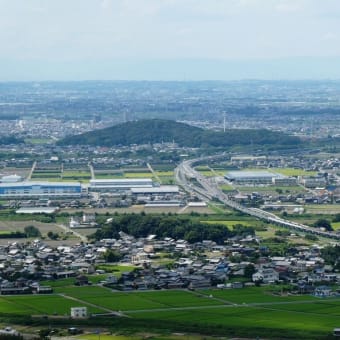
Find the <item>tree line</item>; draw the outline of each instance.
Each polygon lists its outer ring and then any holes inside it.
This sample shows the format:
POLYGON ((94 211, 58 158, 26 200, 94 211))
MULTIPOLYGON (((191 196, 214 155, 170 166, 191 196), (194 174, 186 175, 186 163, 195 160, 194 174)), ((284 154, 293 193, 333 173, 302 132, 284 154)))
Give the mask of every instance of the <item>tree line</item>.
POLYGON ((114 216, 112 220, 108 223, 103 223, 101 228, 96 231, 91 237, 97 240, 105 238, 119 238, 120 231, 135 237, 146 237, 151 234, 155 235, 159 238, 169 237, 175 239, 183 239, 191 243, 200 242, 203 240, 210 240, 214 241, 218 244, 223 244, 225 240, 236 235, 241 235, 254 234, 254 229, 248 226, 238 225, 231 230, 223 224, 212 224, 196 221, 187 217, 160 215, 142 215, 131 214, 127 215, 122 215, 114 216))

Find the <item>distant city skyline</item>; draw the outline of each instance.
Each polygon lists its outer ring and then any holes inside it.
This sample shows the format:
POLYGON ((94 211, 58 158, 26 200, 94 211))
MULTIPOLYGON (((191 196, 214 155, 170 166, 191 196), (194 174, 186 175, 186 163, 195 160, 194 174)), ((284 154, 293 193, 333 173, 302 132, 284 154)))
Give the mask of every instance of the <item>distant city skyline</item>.
POLYGON ((16 80, 84 80, 88 79, 137 80, 210 80, 255 79, 340 79, 340 1, 336 0, 136 0, 61 0, 55 1, 33 0, 0 0, 0 81, 16 80))

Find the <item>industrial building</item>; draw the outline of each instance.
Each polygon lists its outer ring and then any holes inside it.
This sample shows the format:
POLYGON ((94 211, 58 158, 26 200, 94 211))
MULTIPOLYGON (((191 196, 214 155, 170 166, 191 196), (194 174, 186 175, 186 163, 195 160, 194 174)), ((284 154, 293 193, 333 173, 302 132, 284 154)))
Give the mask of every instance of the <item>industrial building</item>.
POLYGON ((55 198, 62 197, 60 198, 69 197, 81 197, 82 193, 83 193, 81 184, 77 182, 33 182, 25 181, 27 182, 4 183, 0 183, 0 197, 19 198, 31 198, 35 197, 38 198, 42 197, 55 198))
POLYGON ((318 176, 299 176, 299 182, 307 188, 318 188, 316 187, 322 188, 326 187, 327 183, 327 181, 325 177, 321 175, 316 175, 318 176))
POLYGON ((155 186, 151 178, 141 178, 139 179, 94 179, 90 180, 90 184, 89 189, 95 192, 111 192, 124 191, 128 191, 132 188, 151 188, 155 186))
POLYGON ((175 185, 163 185, 165 186, 149 187, 138 188, 133 187, 130 191, 132 196, 136 199, 138 203, 142 203, 146 202, 155 201, 154 203, 158 201, 162 201, 179 200, 180 196, 179 187, 175 185))
POLYGON ((135 187, 131 188, 131 193, 134 195, 163 195, 170 194, 174 195, 175 194, 179 194, 179 187, 175 185, 162 185, 164 186, 154 187, 145 187, 139 188, 141 187, 135 187))
POLYGON ((224 177, 229 181, 233 182, 236 184, 249 184, 253 185, 258 184, 273 184, 273 180, 277 178, 284 178, 285 176, 267 171, 228 171, 224 177))
POLYGON ((297 178, 295 177, 286 177, 280 178, 282 177, 276 177, 278 178, 273 178, 273 184, 279 186, 296 186, 297 184, 297 178))

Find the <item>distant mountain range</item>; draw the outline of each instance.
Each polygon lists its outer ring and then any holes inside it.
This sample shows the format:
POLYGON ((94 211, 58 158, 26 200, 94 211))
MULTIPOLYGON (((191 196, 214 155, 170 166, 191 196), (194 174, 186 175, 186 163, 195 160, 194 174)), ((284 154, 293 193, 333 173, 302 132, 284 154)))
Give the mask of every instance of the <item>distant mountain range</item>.
POLYGON ((147 120, 132 121, 103 129, 93 131, 78 135, 68 137, 58 142, 59 145, 80 145, 103 146, 113 146, 122 145, 126 146, 134 144, 141 144, 169 142, 174 142, 181 146, 194 147, 228 147, 236 145, 261 145, 284 146, 293 146, 301 143, 300 139, 280 132, 265 130, 238 129, 228 130, 226 132, 220 131, 206 130, 170 120, 155 119, 147 120))

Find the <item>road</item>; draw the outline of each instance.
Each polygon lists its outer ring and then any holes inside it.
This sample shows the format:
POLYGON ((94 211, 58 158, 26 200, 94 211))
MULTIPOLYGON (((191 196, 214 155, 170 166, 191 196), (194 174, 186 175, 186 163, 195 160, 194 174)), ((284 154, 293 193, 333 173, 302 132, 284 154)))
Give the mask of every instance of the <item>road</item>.
POLYGON ((216 184, 210 181, 198 172, 193 169, 193 165, 199 163, 225 157, 222 153, 221 155, 203 157, 195 159, 183 161, 175 170, 175 176, 177 183, 183 187, 183 189, 192 194, 198 195, 202 200, 207 201, 214 199, 218 199, 226 205, 236 210, 276 225, 289 228, 298 231, 315 234, 323 237, 340 240, 340 234, 334 233, 336 232, 324 231, 299 223, 287 220, 265 211, 257 208, 248 208, 234 201, 227 195, 220 190, 216 184))
MULTIPOLYGON (((258 307, 276 311, 281 309, 278 307, 281 305, 287 305, 294 304, 292 305, 301 304, 314 304, 318 302, 314 299, 301 301, 296 300, 292 301, 281 301, 265 302, 243 303, 233 303, 229 304, 227 301, 223 301, 223 299, 218 299, 225 304, 215 305, 202 305, 198 306, 178 307, 168 307, 152 309, 134 310, 124 310, 124 313, 128 314, 143 313, 151 312, 152 313, 158 312, 179 311, 201 310, 208 309, 208 310, 215 309, 231 308, 240 307, 258 307)), ((313 312, 299 312, 293 311, 296 313, 309 314, 313 312)), ((214 297, 210 298, 209 296, 206 296, 207 299, 214 299, 214 297)), ((287 311, 287 308, 282 310, 287 311)), ((331 300, 334 301, 339 301, 337 300, 331 300)), ((317 314, 316 312, 312 314, 317 314)))
POLYGON ((161 182, 161 181, 159 177, 152 167, 150 163, 147 163, 147 166, 149 170, 153 175, 160 184, 161 182))
POLYGON ((67 294, 60 293, 58 295, 64 298, 72 300, 77 302, 81 304, 85 304, 86 306, 90 306, 95 308, 103 310, 103 311, 112 315, 119 316, 125 316, 123 313, 106 308, 100 305, 94 304, 87 301, 85 301, 75 297, 67 295, 67 294))
POLYGON ((64 230, 67 233, 71 233, 78 237, 82 242, 87 243, 88 241, 87 237, 79 233, 75 230, 70 228, 69 227, 62 224, 58 224, 57 226, 64 230))
POLYGON ((35 160, 34 162, 28 176, 27 177, 28 182, 30 180, 31 180, 32 175, 36 167, 37 163, 35 160))
POLYGON ((90 163, 88 163, 88 164, 90 171, 91 175, 91 179, 94 180, 95 178, 95 172, 92 164, 90 163))

